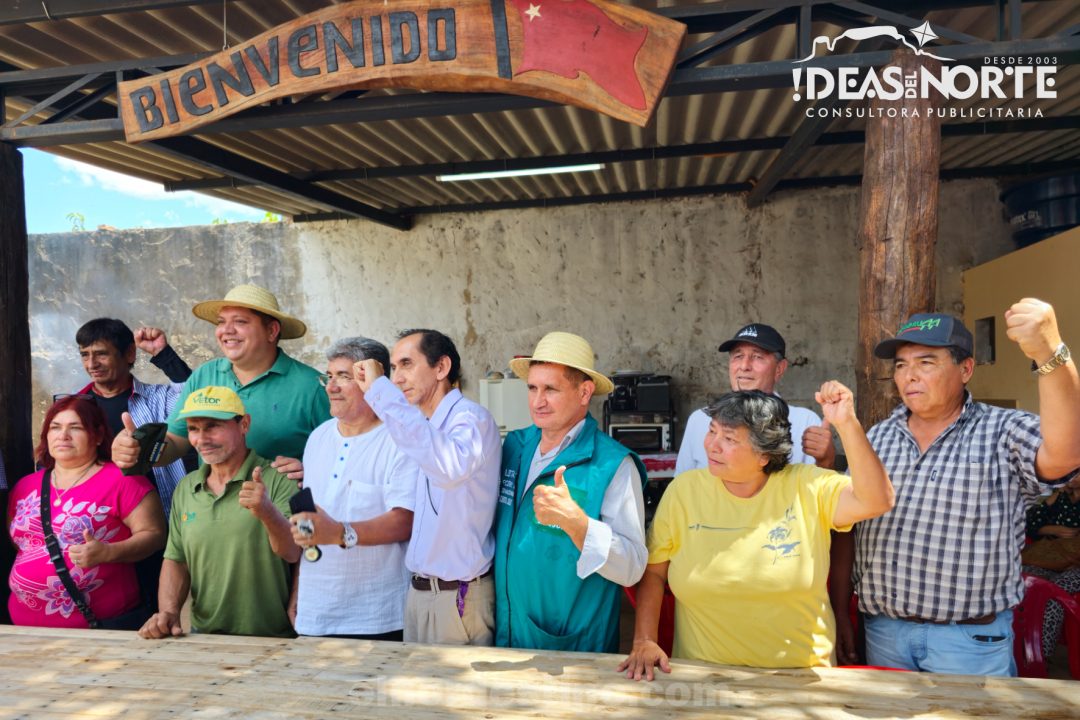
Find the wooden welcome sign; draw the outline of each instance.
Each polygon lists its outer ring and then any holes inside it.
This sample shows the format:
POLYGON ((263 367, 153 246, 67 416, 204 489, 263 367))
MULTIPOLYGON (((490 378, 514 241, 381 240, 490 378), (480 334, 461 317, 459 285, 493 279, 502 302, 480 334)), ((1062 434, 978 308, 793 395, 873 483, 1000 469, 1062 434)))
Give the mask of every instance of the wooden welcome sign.
POLYGON ((122 83, 119 94, 127 141, 136 142, 180 134, 255 105, 286 96, 338 90, 393 87, 466 92, 487 91, 525 95, 583 107, 643 126, 649 123, 673 71, 687 26, 640 9, 605 0, 357 0, 316 11, 262 34, 252 40, 181 69, 122 83))

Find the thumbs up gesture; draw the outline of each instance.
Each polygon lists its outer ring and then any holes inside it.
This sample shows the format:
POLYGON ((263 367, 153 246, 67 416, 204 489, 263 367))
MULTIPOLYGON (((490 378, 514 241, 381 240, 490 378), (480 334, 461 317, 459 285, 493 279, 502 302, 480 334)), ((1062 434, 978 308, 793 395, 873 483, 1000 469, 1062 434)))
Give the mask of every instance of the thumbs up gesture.
POLYGON ((808 426, 803 433, 801 443, 804 454, 814 458, 817 466, 832 469, 835 463, 836 451, 832 435, 831 424, 828 419, 824 419, 820 426, 808 426))
POLYGON ((69 557, 75 565, 81 568, 88 569, 104 563, 111 562, 109 545, 96 539, 90 530, 83 530, 84 544, 71 545, 67 548, 69 557))
POLYGON ((555 472, 553 486, 536 485, 533 490, 533 505, 536 518, 540 524, 558 526, 570 536, 579 550, 583 545, 588 526, 588 517, 572 498, 566 484, 564 474, 567 467, 561 466, 555 472))
POLYGON ((254 517, 260 520, 264 520, 272 514, 273 505, 262 479, 262 472, 260 466, 255 466, 252 472, 252 479, 243 483, 239 496, 239 504, 248 509, 254 517))
POLYGON ((120 468, 128 468, 134 466, 138 461, 140 449, 138 442, 132 437, 136 427, 129 413, 123 412, 122 417, 125 429, 115 436, 112 446, 112 461, 120 468))

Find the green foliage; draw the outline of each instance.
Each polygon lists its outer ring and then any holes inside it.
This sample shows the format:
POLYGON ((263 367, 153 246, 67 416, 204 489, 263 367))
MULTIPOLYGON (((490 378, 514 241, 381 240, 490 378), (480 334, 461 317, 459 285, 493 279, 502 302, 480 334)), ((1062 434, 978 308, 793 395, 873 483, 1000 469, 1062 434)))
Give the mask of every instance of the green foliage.
POLYGON ((282 220, 281 216, 268 211, 260 222, 268 223, 269 222, 281 222, 282 220))
POLYGON ((212 221, 211 225, 221 225, 228 224, 228 220, 226 219, 220 218, 216 218, 212 221))
POLYGON ((72 232, 85 232, 85 219, 83 215, 79 213, 74 212, 67 214, 66 219, 72 223, 72 232))

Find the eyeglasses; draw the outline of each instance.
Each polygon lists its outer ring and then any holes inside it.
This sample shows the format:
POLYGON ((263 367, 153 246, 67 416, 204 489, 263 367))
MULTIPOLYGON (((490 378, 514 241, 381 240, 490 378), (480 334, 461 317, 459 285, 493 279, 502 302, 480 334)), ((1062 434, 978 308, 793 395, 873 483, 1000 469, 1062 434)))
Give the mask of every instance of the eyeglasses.
POLYGON ((97 402, 97 396, 92 394, 84 393, 77 393, 73 394, 57 394, 53 396, 54 404, 65 398, 73 398, 90 401, 96 404, 97 402))
POLYGON ((354 378, 348 375, 333 375, 323 374, 318 376, 318 379, 321 385, 325 387, 328 386, 331 381, 335 381, 338 385, 342 387, 354 382, 355 382, 354 378))

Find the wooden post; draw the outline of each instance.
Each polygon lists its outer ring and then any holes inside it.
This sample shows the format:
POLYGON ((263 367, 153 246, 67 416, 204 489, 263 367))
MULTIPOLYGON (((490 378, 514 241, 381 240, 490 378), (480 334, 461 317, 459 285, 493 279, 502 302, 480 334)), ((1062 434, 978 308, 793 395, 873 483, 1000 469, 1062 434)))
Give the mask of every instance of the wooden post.
MULTIPOLYGON (((874 358, 873 349, 880 340, 893 336, 906 317, 919 312, 933 312, 935 304, 935 253, 938 222, 938 193, 941 131, 936 111, 941 97, 935 92, 928 100, 920 97, 870 101, 871 117, 867 119, 859 233, 861 294, 860 298, 857 370, 857 415, 866 429, 886 418, 899 402, 892 380, 892 363, 874 358)), ((920 72, 921 66, 940 76, 940 61, 898 49, 890 66, 900 66, 905 77, 920 72)))
MULTIPOLYGON (((16 148, 0 142, 0 410, 0 446, 9 487, 34 470, 31 414, 32 410, 31 364, 28 301, 28 255, 22 156, 16 148)), ((8 585, 6 581, 14 558, 14 552, 10 542, 5 539, 0 542, 0 570, 3 574, 0 595, 0 620, 10 622, 7 611, 8 585)), ((6 512, 7 492, 0 492, 0 499, 6 512)))

